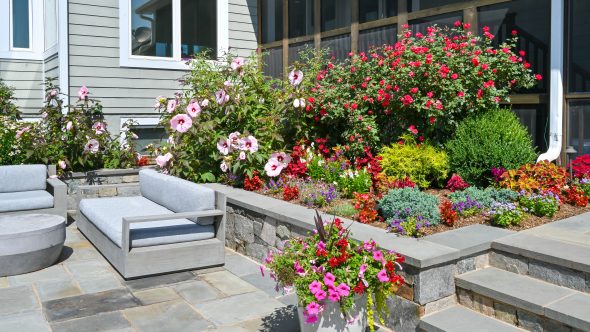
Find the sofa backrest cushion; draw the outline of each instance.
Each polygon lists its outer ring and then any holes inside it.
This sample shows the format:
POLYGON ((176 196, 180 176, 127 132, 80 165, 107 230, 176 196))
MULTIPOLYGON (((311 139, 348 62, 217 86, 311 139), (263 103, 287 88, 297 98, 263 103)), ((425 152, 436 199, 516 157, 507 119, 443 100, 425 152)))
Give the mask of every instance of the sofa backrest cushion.
MULTIPOLYGON (((141 170, 139 173, 140 191, 142 196, 174 212, 189 212, 215 209, 215 191, 211 189, 186 180, 181 179, 176 177, 159 173, 153 170, 141 170)), ((202 225, 211 225, 214 221, 214 217, 208 217, 204 218, 187 218, 202 225)))
POLYGON ((40 190, 46 190, 47 172, 47 165, 36 165, 18 165, 0 166, 0 192, 6 193, 9 192, 16 192, 40 190))

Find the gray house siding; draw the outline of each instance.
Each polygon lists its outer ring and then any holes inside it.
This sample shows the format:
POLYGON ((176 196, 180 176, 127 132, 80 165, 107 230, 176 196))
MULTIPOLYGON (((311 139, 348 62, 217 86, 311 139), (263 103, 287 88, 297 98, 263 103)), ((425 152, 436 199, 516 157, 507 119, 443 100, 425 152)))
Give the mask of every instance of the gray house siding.
POLYGON ((44 76, 43 62, 39 60, 28 60, 0 59, 0 77, 4 80, 7 85, 14 87, 17 100, 17 105, 25 115, 33 114, 37 114, 42 106, 43 98, 43 74, 44 76))
POLYGON ((229 0, 229 40, 230 52, 234 53, 240 56, 249 56, 257 48, 258 44, 257 39, 258 31, 257 0, 229 0))
POLYGON ((44 72, 45 78, 52 78, 54 79, 53 83, 59 86, 59 57, 58 53, 55 53, 44 60, 44 72))
POLYGON ((85 84, 89 89, 91 97, 99 99, 102 103, 104 112, 109 120, 111 128, 115 132, 119 125, 117 118, 122 115, 143 115, 154 114, 153 106, 155 98, 160 95, 170 96, 181 87, 177 80, 183 75, 183 71, 134 68, 122 68, 119 64, 119 9, 117 0, 107 0, 99 2, 88 0, 70 0, 69 5, 69 72, 70 84, 69 93, 74 102, 79 88, 85 84))

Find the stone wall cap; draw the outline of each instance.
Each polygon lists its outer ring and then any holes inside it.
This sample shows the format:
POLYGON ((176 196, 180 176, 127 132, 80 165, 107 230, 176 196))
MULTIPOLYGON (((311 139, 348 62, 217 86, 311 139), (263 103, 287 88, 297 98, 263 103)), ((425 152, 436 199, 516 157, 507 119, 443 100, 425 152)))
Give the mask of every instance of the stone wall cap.
MULTIPOLYGON (((351 231, 354 239, 361 241, 374 240, 384 249, 394 251, 404 256, 407 264, 419 268, 423 268, 452 262, 460 258, 460 250, 436 243, 419 239, 398 236, 381 229, 344 218, 340 218, 351 231)), ((227 202, 268 216, 281 221, 309 230, 314 229, 315 210, 256 193, 247 191, 216 183, 204 184, 210 188, 223 193, 227 195, 227 202)), ((332 216, 322 213, 325 218, 332 218, 332 216)))
POLYGON ((478 224, 473 225, 435 234, 424 237, 423 240, 446 246, 459 250, 461 257, 470 256, 490 250, 492 241, 496 240, 515 233, 515 231, 508 230, 496 227, 478 224))

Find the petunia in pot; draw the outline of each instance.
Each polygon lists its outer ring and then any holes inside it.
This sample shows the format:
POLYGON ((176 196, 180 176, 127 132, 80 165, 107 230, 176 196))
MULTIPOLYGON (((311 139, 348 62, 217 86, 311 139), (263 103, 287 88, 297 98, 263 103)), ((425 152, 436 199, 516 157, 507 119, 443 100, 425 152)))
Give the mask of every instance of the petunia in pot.
POLYGON ((336 218, 331 222, 324 222, 320 214, 316 212, 315 224, 317 229, 306 238, 293 238, 285 242, 284 249, 269 253, 264 265, 271 271, 271 277, 275 279, 278 287, 295 290, 298 300, 298 309, 301 331, 365 331, 367 325, 373 332, 375 315, 383 324, 383 317, 387 314, 386 299, 395 294, 399 287, 404 284, 404 279, 395 272, 401 268, 400 264, 404 261, 403 257, 391 251, 382 251, 373 240, 364 243, 351 239, 350 231, 343 227, 341 220, 336 218))

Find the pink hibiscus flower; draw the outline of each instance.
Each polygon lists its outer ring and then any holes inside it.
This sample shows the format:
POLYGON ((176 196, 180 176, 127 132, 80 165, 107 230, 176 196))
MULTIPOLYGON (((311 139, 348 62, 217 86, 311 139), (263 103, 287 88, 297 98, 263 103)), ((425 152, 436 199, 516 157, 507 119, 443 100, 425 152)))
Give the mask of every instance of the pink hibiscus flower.
POLYGON ((227 139, 221 139, 217 144, 217 148, 220 153, 224 155, 227 155, 230 151, 231 153, 231 148, 227 139))
POLYGON ((172 158, 174 156, 169 152, 164 155, 160 155, 157 157, 156 158, 156 163, 160 168, 164 168, 172 158))
POLYGON ((99 149, 99 142, 95 139, 90 139, 86 144, 84 148, 84 151, 87 153, 97 153, 99 149))
POLYGON ((233 59, 231 65, 232 70, 237 71, 239 71, 245 63, 246 60, 242 57, 237 57, 233 59))
POLYGON ((217 105, 222 105, 230 98, 226 99, 226 97, 228 97, 224 89, 221 89, 216 92, 215 91, 216 102, 219 104, 217 105))
POLYGON ((254 136, 250 135, 249 136, 239 141, 239 146, 240 150, 244 151, 248 151, 252 153, 258 151, 259 146, 257 140, 254 136))
POLYGON ((191 128, 192 124, 192 120, 188 115, 184 114, 177 114, 170 120, 170 124, 173 130, 181 133, 185 133, 186 132, 191 128))
POLYGON ((224 173, 227 172, 229 167, 228 166, 226 162, 222 162, 220 165, 220 168, 224 173))
POLYGON ((79 90, 78 92, 78 96, 80 100, 86 100, 89 92, 87 87, 86 86, 82 86, 79 90))
POLYGON ((269 177, 275 177, 279 175, 282 171, 284 167, 283 166, 283 165, 276 160, 272 159, 269 159, 264 168, 266 173, 269 177))
POLYGON ((72 121, 68 121, 66 125, 66 130, 69 131, 72 129, 73 125, 72 121))
POLYGON ((58 166, 62 169, 66 169, 67 165, 65 161, 61 160, 59 161, 58 162, 58 166))
POLYGON ((198 102, 193 101, 187 105, 186 110, 187 114, 189 114, 193 119, 201 113, 201 108, 198 102))
POLYGON ((237 131, 230 134, 229 133, 228 139, 230 144, 233 149, 239 149, 240 136, 241 134, 237 131))
POLYGON ((297 86, 302 82, 303 78, 303 73, 302 71, 293 69, 288 75, 289 82, 294 86, 297 86))
POLYGON ((271 154, 270 159, 274 159, 285 166, 286 167, 291 161, 292 157, 284 152, 276 152, 271 154))
POLYGON ((174 99, 172 99, 168 101, 167 105, 167 109, 166 109, 168 113, 171 113, 175 111, 178 105, 176 100, 174 99))
POLYGON ((98 136, 99 135, 103 134, 106 130, 105 124, 101 122, 96 122, 92 127, 92 128, 98 136))

